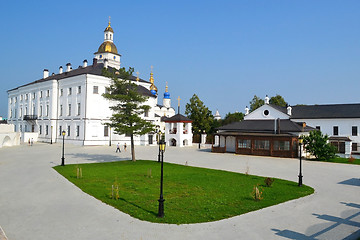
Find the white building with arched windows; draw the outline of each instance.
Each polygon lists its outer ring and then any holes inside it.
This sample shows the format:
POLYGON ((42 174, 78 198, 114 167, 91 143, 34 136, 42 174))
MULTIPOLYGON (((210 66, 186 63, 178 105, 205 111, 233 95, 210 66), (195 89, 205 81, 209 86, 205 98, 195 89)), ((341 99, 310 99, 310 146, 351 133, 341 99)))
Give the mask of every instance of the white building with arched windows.
MULTIPOLYGON (((122 144, 131 142, 129 136, 115 134, 105 123, 109 122, 112 112, 109 108, 109 101, 102 97, 112 80, 102 75, 103 68, 120 68, 120 56, 114 43, 114 32, 109 23, 104 32, 104 41, 94 54, 94 59, 90 66, 86 59, 81 66, 73 69, 70 63, 66 64, 66 69, 60 66, 58 73, 49 74, 48 70, 44 69, 42 78, 24 85, 8 90, 8 122, 15 125, 15 132, 21 132, 21 141, 28 141, 27 137, 29 132, 36 134, 38 141, 49 142, 56 142, 62 140, 61 131, 66 131, 65 140, 70 143, 84 145, 105 145, 118 142, 122 144)), ((148 81, 132 76, 131 80, 138 85, 138 91, 149 98, 145 104, 152 108, 141 117, 155 124, 157 130, 165 131, 165 123, 160 119, 175 115, 175 110, 171 107, 170 96, 167 87, 164 96, 163 104, 158 104, 158 93, 154 82, 152 70, 148 81)), ((134 140, 136 145, 147 145, 156 144, 155 132, 140 136, 136 136, 134 140)))

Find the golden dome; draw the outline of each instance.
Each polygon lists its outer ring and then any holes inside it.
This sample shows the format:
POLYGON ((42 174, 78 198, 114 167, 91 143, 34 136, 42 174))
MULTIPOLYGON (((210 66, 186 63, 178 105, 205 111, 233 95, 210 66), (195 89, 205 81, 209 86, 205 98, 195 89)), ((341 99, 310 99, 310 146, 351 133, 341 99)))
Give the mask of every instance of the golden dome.
POLYGON ((106 41, 102 43, 98 49, 97 53, 101 53, 108 52, 116 54, 118 54, 117 48, 116 48, 115 44, 109 41, 106 41))
POLYGON ((106 30, 105 28, 104 32, 109 31, 113 33, 114 33, 114 32, 111 26, 110 27, 110 23, 107 28, 106 26, 106 30))

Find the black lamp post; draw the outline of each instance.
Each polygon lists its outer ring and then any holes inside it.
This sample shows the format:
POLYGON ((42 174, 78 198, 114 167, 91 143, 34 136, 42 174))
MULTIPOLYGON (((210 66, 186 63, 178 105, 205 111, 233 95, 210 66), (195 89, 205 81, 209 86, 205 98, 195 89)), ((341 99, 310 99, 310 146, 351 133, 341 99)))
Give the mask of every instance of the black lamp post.
POLYGON ((303 139, 301 138, 299 138, 299 155, 300 165, 300 169, 298 177, 298 186, 302 186, 302 180, 303 176, 302 175, 302 147, 303 139))
POLYGON ((61 166, 65 166, 64 150, 64 139, 66 132, 64 131, 62 131, 63 140, 62 153, 62 159, 61 157, 62 161, 61 166))
POLYGON ((162 143, 161 135, 161 131, 159 131, 158 134, 158 139, 159 149, 158 158, 158 162, 160 162, 161 154, 161 148, 160 144, 162 143))
POLYGON ((161 151, 161 174, 160 191, 160 197, 158 201, 159 201, 158 217, 163 218, 164 216, 164 203, 165 199, 163 197, 163 160, 165 148, 165 143, 161 138, 159 146, 159 150, 161 151))
POLYGON ((202 148, 201 147, 201 131, 199 128, 199 142, 198 149, 202 148))

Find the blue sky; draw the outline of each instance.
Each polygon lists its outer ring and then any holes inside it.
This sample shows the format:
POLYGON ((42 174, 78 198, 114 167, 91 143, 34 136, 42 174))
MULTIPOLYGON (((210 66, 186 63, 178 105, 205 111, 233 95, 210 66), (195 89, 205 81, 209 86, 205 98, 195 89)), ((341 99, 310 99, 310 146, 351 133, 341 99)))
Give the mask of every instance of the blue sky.
POLYGON ((172 106, 177 109, 177 96, 181 98, 181 113, 185 111, 185 105, 195 92, 214 114, 217 108, 223 117, 229 112, 242 112, 254 95, 264 98, 266 94, 273 96, 280 93, 290 105, 301 104, 360 103, 360 1, 272 1, 268 0, 228 1, 186 1, 6 1, 1 3, 0 27, 1 37, 0 80, 1 84, 0 99, 0 116, 7 117, 7 90, 42 78, 42 69, 57 73, 60 65, 64 67, 69 61, 75 69, 86 58, 91 64, 93 55, 103 41, 103 31, 107 25, 109 15, 114 32, 114 41, 121 56, 122 66, 135 68, 143 79, 149 80, 150 66, 154 66, 154 78, 160 94, 159 100, 160 104, 167 80, 172 99, 172 106))

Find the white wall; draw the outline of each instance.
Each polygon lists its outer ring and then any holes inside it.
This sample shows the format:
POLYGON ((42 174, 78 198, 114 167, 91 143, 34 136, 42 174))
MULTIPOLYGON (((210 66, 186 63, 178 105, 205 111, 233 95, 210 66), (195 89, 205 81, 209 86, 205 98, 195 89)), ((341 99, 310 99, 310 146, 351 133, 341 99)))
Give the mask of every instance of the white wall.
POLYGON ((277 118, 284 119, 289 119, 289 115, 286 114, 274 108, 269 105, 265 104, 244 117, 244 120, 254 120, 273 119, 279 119, 277 118), (263 113, 267 110, 269 114, 267 115, 266 115, 263 113))

